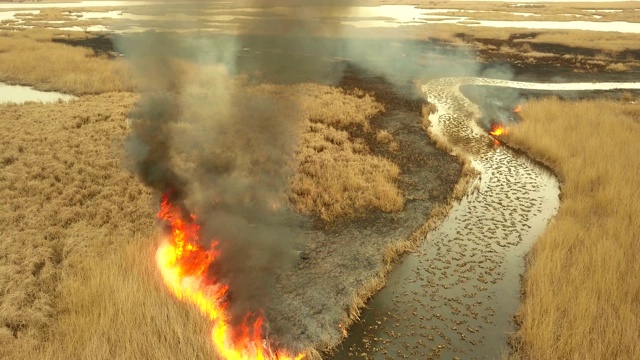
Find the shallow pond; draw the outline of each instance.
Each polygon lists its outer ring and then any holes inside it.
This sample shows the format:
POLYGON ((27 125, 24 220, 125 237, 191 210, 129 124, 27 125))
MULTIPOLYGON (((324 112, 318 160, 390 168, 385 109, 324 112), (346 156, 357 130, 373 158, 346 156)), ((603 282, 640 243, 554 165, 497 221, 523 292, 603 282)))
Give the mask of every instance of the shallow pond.
POLYGON ((30 87, 0 83, 0 104, 5 103, 23 103, 31 101, 38 102, 48 103, 60 101, 68 101, 74 99, 75 97, 71 95, 54 92, 45 92, 36 90, 30 87))

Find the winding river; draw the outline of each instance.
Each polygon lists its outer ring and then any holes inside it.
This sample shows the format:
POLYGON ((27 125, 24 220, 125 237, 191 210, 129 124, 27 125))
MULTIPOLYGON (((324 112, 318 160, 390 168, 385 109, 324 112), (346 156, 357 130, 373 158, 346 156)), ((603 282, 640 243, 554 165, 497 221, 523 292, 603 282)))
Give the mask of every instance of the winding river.
POLYGON ((440 226, 428 234, 418 252, 407 255, 390 274, 387 286, 371 299, 361 314, 361 320, 351 328, 349 336, 333 358, 337 359, 358 358, 369 359, 496 358, 508 350, 508 335, 516 330, 512 319, 520 303, 520 276, 524 270, 524 256, 559 208, 559 183, 553 175, 524 156, 498 145, 475 123, 479 109, 460 92, 460 85, 484 85, 536 90, 579 90, 640 89, 640 83, 580 83, 558 84, 529 83, 481 78, 441 78, 425 84, 422 89, 429 102, 437 106, 438 111, 430 116, 432 136, 441 138, 451 146, 455 155, 468 157, 479 174, 463 199, 454 205, 440 226))

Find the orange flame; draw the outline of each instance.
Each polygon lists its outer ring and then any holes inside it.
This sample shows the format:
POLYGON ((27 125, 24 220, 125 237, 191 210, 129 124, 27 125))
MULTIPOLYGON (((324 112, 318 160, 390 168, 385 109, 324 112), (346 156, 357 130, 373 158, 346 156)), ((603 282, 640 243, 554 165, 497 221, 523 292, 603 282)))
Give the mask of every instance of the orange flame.
POLYGON ((495 136, 500 136, 504 134, 506 134, 506 130, 503 126, 502 124, 492 124, 491 126, 491 130, 489 133, 490 135, 495 136))
POLYGON ((275 359, 280 360, 303 359, 303 354, 292 357, 281 351, 273 352, 262 336, 263 317, 258 314, 252 324, 248 323, 253 314, 247 314, 241 329, 232 329, 229 323, 229 316, 226 310, 228 305, 226 298, 229 286, 218 282, 205 272, 220 254, 215 248, 218 242, 212 242, 211 249, 206 251, 199 239, 200 226, 196 223, 196 216, 192 214, 190 219, 183 219, 179 208, 171 204, 165 193, 157 216, 170 226, 170 236, 162 241, 156 253, 156 262, 166 286, 179 300, 192 303, 213 322, 211 337, 216 350, 224 359, 235 360, 258 360, 275 359))
POLYGON ((522 108, 523 107, 519 104, 514 108, 513 112, 516 113, 517 113, 521 112, 522 108))
POLYGON ((344 328, 342 324, 338 324, 338 326, 340 329, 344 337, 347 337, 347 331, 345 327, 344 328))

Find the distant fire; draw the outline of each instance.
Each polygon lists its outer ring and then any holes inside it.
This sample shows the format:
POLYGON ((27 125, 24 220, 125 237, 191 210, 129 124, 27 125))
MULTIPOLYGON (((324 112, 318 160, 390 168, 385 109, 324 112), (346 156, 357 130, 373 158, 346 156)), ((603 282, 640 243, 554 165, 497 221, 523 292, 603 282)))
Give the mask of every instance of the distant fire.
POLYGON ((519 103, 513 110, 514 113, 520 113, 522 109, 522 107, 519 103))
POLYGON ((170 227, 170 236, 162 241, 156 253, 156 262, 166 286, 178 299, 193 304, 213 322, 212 335, 213 344, 222 358, 232 360, 252 360, 275 359, 280 360, 303 359, 302 353, 293 357, 281 351, 273 351, 262 335, 263 316, 259 314, 247 314, 239 329, 232 328, 227 310, 228 305, 227 294, 229 289, 228 285, 218 282, 207 270, 221 253, 215 249, 218 242, 212 242, 210 250, 205 249, 200 240, 200 227, 196 222, 196 215, 184 218, 180 208, 170 203, 168 196, 164 194, 158 217, 170 227))
POLYGON ((491 129, 489 133, 491 135, 495 137, 497 137, 506 134, 506 131, 502 124, 495 124, 495 123, 491 125, 491 129))

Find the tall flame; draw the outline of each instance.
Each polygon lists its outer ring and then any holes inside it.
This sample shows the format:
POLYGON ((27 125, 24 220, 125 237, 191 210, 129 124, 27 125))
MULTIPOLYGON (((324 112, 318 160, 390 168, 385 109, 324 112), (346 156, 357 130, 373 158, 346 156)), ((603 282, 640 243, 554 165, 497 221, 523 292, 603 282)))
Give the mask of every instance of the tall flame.
POLYGON ((183 219, 181 210, 170 203, 169 198, 165 193, 158 216, 170 227, 170 235, 162 241, 156 253, 156 263, 166 286, 179 300, 192 303, 213 322, 211 337, 216 350, 224 359, 235 360, 258 360, 275 359, 280 360, 303 359, 302 353, 294 357, 280 351, 272 351, 262 335, 263 316, 256 314, 247 314, 240 329, 233 329, 229 321, 226 295, 229 289, 227 285, 218 282, 206 271, 221 253, 215 249, 217 242, 212 242, 211 249, 205 250, 199 238, 200 228, 196 221, 196 216, 192 215, 187 219, 183 219), (250 318, 255 318, 251 323, 250 318))

